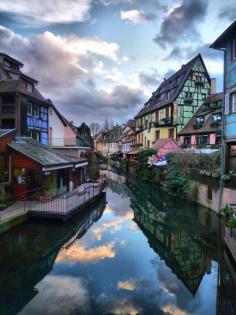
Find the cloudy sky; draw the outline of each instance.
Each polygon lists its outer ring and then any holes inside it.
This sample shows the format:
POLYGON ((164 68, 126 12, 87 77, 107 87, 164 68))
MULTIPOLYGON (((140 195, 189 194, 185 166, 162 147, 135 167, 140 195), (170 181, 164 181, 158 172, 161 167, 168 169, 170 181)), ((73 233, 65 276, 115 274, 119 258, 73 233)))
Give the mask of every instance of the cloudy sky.
POLYGON ((0 0, 0 50, 18 59, 24 63, 24 72, 40 81, 39 89, 46 98, 50 98, 66 117, 78 124, 83 120, 89 123, 93 121, 102 121, 107 117, 121 123, 134 116, 143 104, 164 78, 169 76, 183 64, 201 51, 211 77, 218 78, 218 91, 222 90, 222 72, 223 68, 222 53, 208 48, 210 43, 236 18, 236 5, 235 0, 119 0, 57 0, 53 1, 43 0, 0 0))

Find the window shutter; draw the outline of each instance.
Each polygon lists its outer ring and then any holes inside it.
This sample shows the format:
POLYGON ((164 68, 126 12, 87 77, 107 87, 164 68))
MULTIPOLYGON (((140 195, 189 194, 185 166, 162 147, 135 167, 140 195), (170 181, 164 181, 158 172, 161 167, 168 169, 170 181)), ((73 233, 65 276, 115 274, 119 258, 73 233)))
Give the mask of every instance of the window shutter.
POLYGON ((235 114, 236 110, 236 93, 233 93, 232 98, 232 112, 234 112, 235 114))
POLYGON ((229 93, 225 94, 225 114, 228 115, 229 113, 229 94, 227 94, 229 93))

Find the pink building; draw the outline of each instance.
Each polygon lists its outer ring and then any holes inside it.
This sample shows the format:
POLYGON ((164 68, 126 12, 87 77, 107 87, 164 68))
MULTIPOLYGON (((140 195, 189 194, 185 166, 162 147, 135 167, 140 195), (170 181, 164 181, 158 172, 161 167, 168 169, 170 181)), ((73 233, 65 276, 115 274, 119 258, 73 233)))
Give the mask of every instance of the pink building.
POLYGON ((219 148, 221 143, 221 133, 222 127, 221 123, 222 119, 222 111, 223 93, 217 93, 211 95, 206 99, 202 105, 196 112, 187 124, 181 131, 178 135, 178 139, 181 146, 186 148, 190 147, 205 148, 219 148))
POLYGON ((163 155, 165 156, 167 154, 173 152, 182 152, 181 148, 178 145, 173 139, 158 139, 154 144, 152 148, 156 150, 159 157, 163 155))

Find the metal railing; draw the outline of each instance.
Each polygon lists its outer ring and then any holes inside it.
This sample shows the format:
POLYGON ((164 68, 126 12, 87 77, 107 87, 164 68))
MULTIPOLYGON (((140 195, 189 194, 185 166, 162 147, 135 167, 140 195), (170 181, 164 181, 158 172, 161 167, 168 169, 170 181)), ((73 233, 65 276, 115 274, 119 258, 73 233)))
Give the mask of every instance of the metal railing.
POLYGON ((60 195, 54 196, 56 195, 50 194, 45 195, 38 193, 40 194, 35 195, 25 202, 26 210, 32 212, 42 213, 60 214, 65 215, 69 213, 75 209, 85 204, 101 193, 105 186, 105 181, 103 180, 98 183, 94 183, 86 184, 82 187, 81 186, 77 188, 70 192, 64 193, 60 195))
POLYGON ((13 194, 9 197, 3 199, 0 203, 1 208, 0 215, 0 222, 13 217, 17 216, 18 214, 26 212, 26 202, 28 198, 31 198, 40 191, 42 191, 42 188, 34 188, 36 189, 27 190, 21 193, 13 194))

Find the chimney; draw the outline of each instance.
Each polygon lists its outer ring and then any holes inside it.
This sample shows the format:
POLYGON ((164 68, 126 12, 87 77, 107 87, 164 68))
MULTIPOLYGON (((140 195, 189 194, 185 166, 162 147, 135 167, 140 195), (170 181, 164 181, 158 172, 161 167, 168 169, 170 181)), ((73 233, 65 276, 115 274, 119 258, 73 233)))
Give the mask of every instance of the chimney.
POLYGON ((211 78, 211 94, 216 94, 216 78, 211 78))
POLYGON ((73 121, 70 121, 70 124, 73 125, 73 121))

